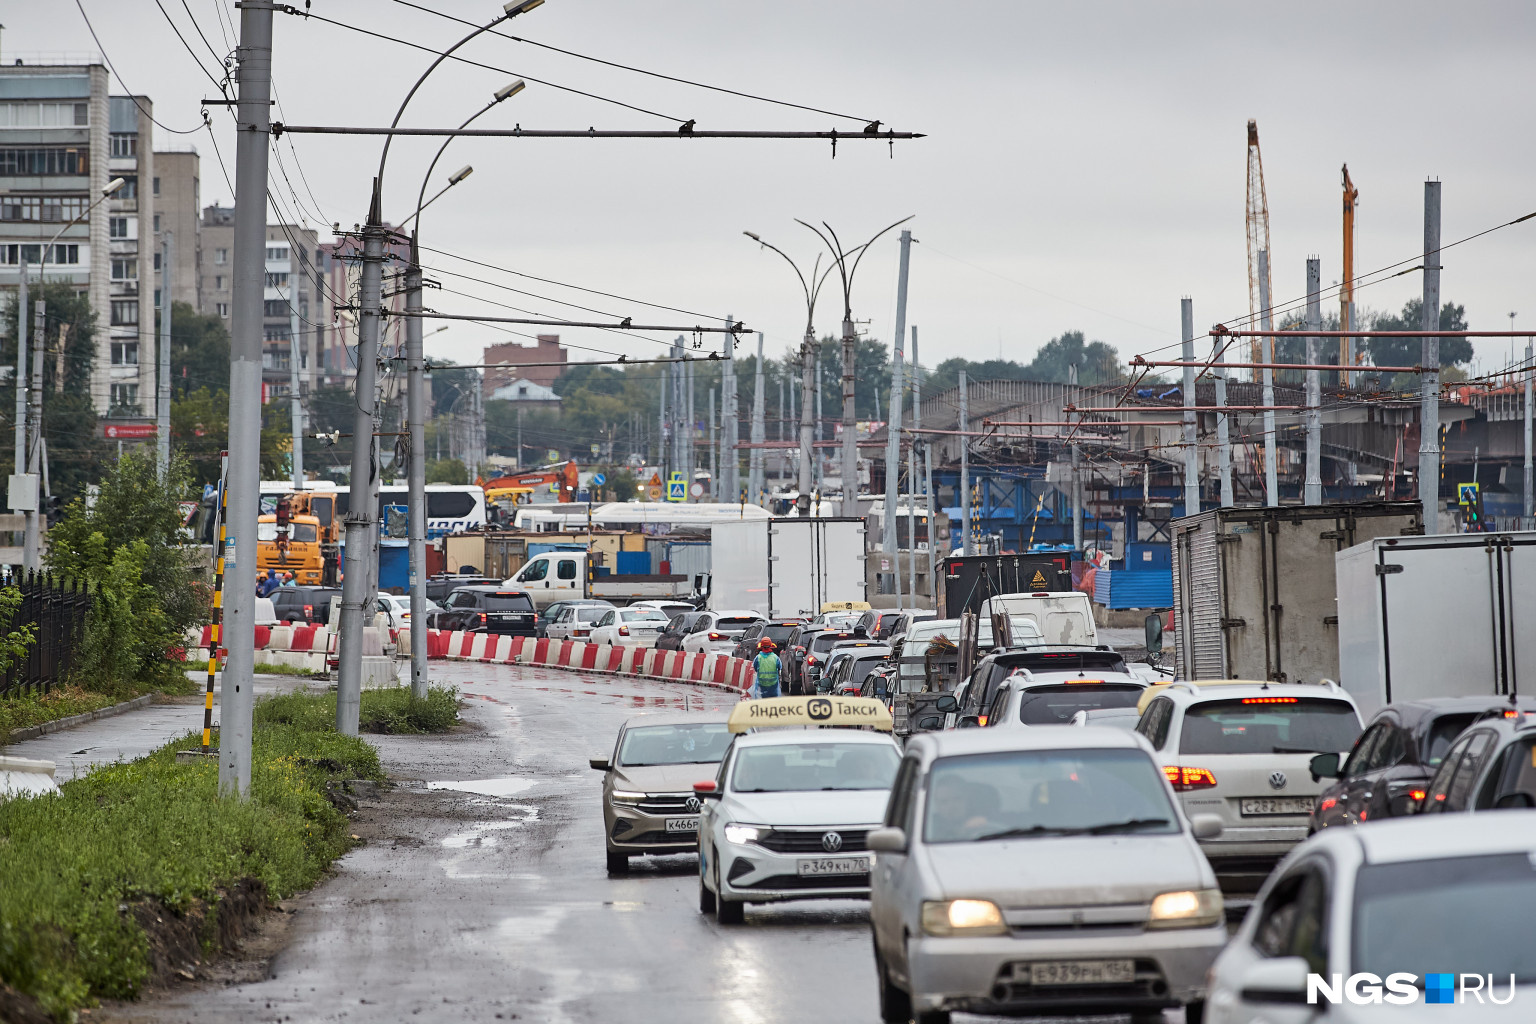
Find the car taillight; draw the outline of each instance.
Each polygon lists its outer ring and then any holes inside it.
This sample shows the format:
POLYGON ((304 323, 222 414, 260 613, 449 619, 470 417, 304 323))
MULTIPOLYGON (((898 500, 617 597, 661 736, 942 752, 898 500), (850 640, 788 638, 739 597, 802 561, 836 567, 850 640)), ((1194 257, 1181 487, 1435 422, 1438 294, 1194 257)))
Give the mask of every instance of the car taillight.
POLYGON ((1422 802, 1425 798, 1428 792, 1424 790, 1411 790, 1409 794, 1410 799, 1416 803, 1422 802))
POLYGON ((578 637, 587 636, 590 634, 590 630, 586 629, 581 629, 574 629, 572 635, 578 637))
POLYGON ((1213 773, 1206 768, 1173 766, 1164 766, 1164 772, 1174 789, 1181 792, 1215 787, 1217 783, 1213 773))
POLYGON ((313 605, 306 604, 303 607, 306 620, 312 620, 313 616, 313 605))
POLYGON ((1241 703, 1246 704, 1291 704, 1298 703, 1299 699, 1295 697, 1251 697, 1247 698, 1242 698, 1241 703))
POLYGON ((988 715, 983 714, 978 716, 978 725, 983 727, 987 725, 989 719, 988 715))
POLYGON ((479 620, 482 625, 486 624, 488 621, 488 616, 484 612, 479 615, 479 620))
POLYGON ((818 658, 814 655, 810 655, 806 660, 807 665, 812 666, 818 664, 818 658))
POLYGON ((805 646, 798 645, 793 648, 794 653, 803 655, 805 652, 805 646))
POLYGON ((708 639, 714 641, 725 639, 725 635, 718 632, 711 631, 708 635, 708 639))
POLYGON ((626 636, 630 635, 630 629, 626 626, 620 626, 617 631, 619 635, 626 636))

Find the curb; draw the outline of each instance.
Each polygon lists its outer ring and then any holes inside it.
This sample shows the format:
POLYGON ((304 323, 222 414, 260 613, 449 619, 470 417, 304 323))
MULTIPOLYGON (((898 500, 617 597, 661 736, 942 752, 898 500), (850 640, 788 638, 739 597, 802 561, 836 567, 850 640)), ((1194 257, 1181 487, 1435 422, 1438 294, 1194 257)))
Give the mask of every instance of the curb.
POLYGON ((15 729, 10 732, 7 742, 12 743, 37 738, 44 735, 83 725, 96 720, 122 714, 149 705, 157 695, 153 694, 146 694, 128 701, 94 711, 55 720, 34 726, 15 729))
POLYGON ((640 673, 628 673, 603 669, 574 667, 567 665, 548 665, 536 663, 523 664, 516 662, 488 662, 483 660, 450 655, 438 660, 443 660, 457 662, 501 665, 520 668, 545 668, 576 673, 591 673, 609 676, 711 687, 744 696, 746 692, 734 686, 707 680, 679 679, 663 676, 640 673))

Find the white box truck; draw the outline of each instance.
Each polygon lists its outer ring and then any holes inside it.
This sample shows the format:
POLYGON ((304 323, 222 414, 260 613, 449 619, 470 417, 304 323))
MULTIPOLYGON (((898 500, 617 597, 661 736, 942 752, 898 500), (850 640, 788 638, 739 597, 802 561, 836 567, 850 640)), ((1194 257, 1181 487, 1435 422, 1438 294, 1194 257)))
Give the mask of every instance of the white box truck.
POLYGON ((826 602, 867 600, 865 523, 862 518, 788 517, 719 523, 712 525, 709 609, 754 609, 769 617, 815 615, 826 602))
POLYGON ((1536 692, 1536 532, 1380 537, 1335 554, 1339 639, 1340 684, 1354 697, 1364 718, 1386 703, 1426 697, 1536 692), (1525 687, 1520 686, 1521 669, 1525 671, 1525 687))

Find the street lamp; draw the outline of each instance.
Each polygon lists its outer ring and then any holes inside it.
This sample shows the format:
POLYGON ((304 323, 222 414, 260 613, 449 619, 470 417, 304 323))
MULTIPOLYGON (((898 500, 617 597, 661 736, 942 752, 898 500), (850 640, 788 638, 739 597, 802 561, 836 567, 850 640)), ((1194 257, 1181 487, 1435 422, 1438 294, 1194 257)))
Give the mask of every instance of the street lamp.
POLYGON ((809 514, 812 485, 813 413, 812 398, 815 386, 815 360, 814 309, 821 288, 833 267, 819 273, 819 253, 814 263, 809 280, 789 256, 754 232, 744 231, 745 235, 778 255, 788 263, 800 282, 807 307, 807 319, 800 352, 802 381, 799 473, 797 507, 803 516, 809 514))

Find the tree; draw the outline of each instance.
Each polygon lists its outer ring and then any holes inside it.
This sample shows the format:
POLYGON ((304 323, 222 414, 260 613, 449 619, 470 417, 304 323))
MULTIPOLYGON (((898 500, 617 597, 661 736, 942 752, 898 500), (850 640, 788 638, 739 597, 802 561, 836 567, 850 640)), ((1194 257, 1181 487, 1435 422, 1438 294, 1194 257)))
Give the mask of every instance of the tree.
POLYGON ((1079 383, 1085 385, 1102 383, 1124 378, 1117 349, 1101 341, 1087 342, 1082 331, 1068 331, 1044 343, 1028 365, 1005 359, 995 359, 977 362, 955 357, 940 362, 925 378, 925 387, 935 392, 958 386, 959 371, 964 369, 969 380, 1028 380, 1061 383, 1069 382, 1069 367, 1076 363, 1079 383))
POLYGON ((425 484, 435 484, 465 485, 470 482, 468 470, 460 459, 428 460, 425 469, 425 484))
MULTIPOLYGON (((1420 338, 1372 338, 1366 340, 1366 348, 1374 364, 1381 365, 1414 366, 1421 362, 1422 349, 1420 338)), ((1414 331, 1422 329, 1423 302, 1420 297, 1407 300, 1400 315, 1377 315, 1372 318, 1370 330, 1414 331)), ((1474 352, 1470 340, 1463 338, 1441 338, 1439 342, 1440 365, 1445 366, 1470 362, 1474 352)), ((1446 302, 1441 308, 1438 329, 1448 331, 1463 331, 1468 329, 1464 306, 1446 302)))
MULTIPOLYGON (((173 391, 184 394, 201 388, 216 392, 228 392, 231 338, 222 317, 198 314, 188 303, 173 302, 171 325, 171 376, 173 391)), ((159 330, 157 311, 156 318, 156 338, 159 330)))

